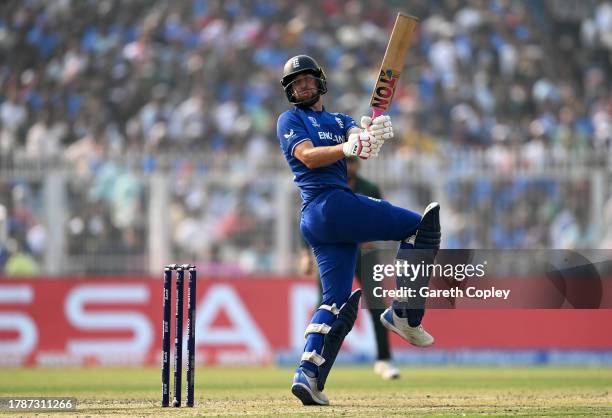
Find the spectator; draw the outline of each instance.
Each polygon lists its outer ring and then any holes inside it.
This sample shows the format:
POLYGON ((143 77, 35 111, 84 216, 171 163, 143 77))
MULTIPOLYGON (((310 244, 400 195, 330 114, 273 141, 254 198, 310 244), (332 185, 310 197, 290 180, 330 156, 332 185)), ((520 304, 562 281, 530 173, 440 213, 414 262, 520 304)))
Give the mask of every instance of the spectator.
POLYGON ((36 260, 27 252, 22 249, 16 241, 10 241, 8 247, 8 251, 9 255, 4 269, 5 273, 8 277, 34 276, 40 273, 40 268, 36 260))

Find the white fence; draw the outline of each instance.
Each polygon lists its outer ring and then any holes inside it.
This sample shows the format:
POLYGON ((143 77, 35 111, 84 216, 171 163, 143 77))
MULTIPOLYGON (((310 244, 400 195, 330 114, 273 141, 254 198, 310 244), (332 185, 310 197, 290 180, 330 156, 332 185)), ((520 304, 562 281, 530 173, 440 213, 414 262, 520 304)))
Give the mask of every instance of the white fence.
MULTIPOLYGON (((287 165, 279 158, 249 164, 239 157, 220 159, 167 156, 148 159, 103 160, 86 166, 72 166, 58 161, 44 164, 25 161, 5 162, 0 169, 0 210, 0 267, 4 264, 5 273, 84 274, 159 273, 159 267, 168 262, 191 262, 205 265, 209 272, 234 275, 269 272, 282 274, 296 272, 296 256, 302 246, 299 231, 300 199, 287 165), (16 261, 16 253, 26 257, 16 261)), ((432 200, 441 201, 445 247, 498 248, 597 248, 609 245, 607 212, 610 174, 605 163, 593 169, 585 164, 552 163, 536 167, 504 169, 492 166, 483 153, 452 153, 445 160, 421 155, 402 157, 398 155, 362 163, 362 175, 380 185, 385 198, 398 205, 420 211, 432 200)))

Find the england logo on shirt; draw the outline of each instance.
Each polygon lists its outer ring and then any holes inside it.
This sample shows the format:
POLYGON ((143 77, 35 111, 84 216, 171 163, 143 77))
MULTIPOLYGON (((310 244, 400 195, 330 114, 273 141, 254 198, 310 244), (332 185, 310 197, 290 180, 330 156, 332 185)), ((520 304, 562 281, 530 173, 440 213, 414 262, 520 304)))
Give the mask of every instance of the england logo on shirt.
POLYGON ((342 121, 339 117, 335 117, 336 122, 337 122, 341 129, 344 129, 344 125, 342 121))
POLYGON ((308 118, 311 122, 312 126, 316 128, 319 128, 320 126, 316 119, 314 117, 310 116, 308 118))
POLYGON ((292 139, 295 135, 294 131, 293 130, 292 128, 289 132, 289 133, 282 135, 288 140, 292 139))

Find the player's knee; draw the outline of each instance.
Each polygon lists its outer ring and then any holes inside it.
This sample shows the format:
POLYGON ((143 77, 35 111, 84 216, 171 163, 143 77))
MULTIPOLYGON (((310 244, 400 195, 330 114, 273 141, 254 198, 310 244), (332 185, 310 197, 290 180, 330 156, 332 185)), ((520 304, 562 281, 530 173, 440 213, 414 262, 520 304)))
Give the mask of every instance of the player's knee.
POLYGON ((348 299, 351 293, 351 289, 347 289, 349 290, 341 292, 336 292, 333 296, 333 297, 328 298, 324 298, 322 302, 322 306, 334 306, 338 308, 339 309, 348 299))
POLYGON ((432 202, 427 207, 417 228, 415 233, 406 240, 413 245, 415 249, 432 249, 437 250, 440 246, 441 238, 440 215, 439 217, 440 205, 436 202, 432 202))

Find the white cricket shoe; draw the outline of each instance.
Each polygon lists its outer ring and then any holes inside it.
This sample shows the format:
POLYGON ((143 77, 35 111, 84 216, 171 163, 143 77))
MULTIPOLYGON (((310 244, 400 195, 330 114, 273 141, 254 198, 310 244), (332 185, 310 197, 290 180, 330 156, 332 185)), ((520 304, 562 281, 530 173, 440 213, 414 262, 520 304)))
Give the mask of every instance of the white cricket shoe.
POLYGON ((434 342, 434 338, 420 325, 416 327, 409 326, 407 319, 398 317, 395 313, 392 308, 387 308, 380 317, 381 323, 388 329, 394 332, 414 346, 421 347, 431 346, 434 342))
POLYGON ((317 379, 309 376, 300 368, 297 368, 295 373, 291 391, 296 397, 302 401, 303 405, 329 405, 329 401, 327 397, 323 392, 318 390, 317 379))
POLYGON ((394 364, 389 361, 383 360, 379 360, 374 363, 374 372, 380 376, 385 380, 391 380, 400 378, 400 371, 394 364))

